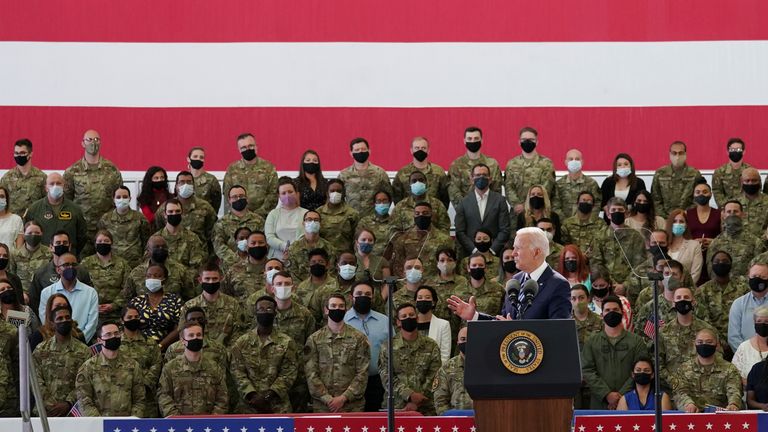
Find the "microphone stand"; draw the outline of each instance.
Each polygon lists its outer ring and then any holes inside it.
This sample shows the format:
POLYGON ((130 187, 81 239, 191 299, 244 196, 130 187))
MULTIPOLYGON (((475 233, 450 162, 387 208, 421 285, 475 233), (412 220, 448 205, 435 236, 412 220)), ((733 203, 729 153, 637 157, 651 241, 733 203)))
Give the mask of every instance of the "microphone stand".
POLYGON ((658 284, 663 278, 663 274, 656 272, 647 272, 647 278, 653 282, 653 293, 654 335, 653 341, 654 347, 654 362, 655 366, 654 381, 655 409, 655 431, 662 431, 662 394, 660 381, 659 344, 659 335, 660 331, 659 324, 658 284))
MULTIPOLYGON (((388 354, 387 371, 388 375, 387 390, 388 395, 387 400, 387 430, 394 432, 395 428, 394 385, 394 362, 393 345, 394 331, 391 321, 388 326, 388 333, 387 356, 388 354)), ((394 276, 385 277, 383 281, 387 284, 389 291, 387 302, 387 313, 391 320, 394 313, 394 309, 393 296, 395 291, 398 278, 394 276)))

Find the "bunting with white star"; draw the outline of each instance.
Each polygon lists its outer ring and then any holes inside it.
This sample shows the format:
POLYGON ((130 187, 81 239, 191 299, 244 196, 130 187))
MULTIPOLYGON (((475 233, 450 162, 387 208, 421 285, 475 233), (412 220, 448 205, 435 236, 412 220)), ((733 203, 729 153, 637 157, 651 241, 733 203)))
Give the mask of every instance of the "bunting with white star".
MULTIPOLYGON (((710 414, 664 414, 662 418, 662 432, 755 432, 768 430, 768 414, 758 414, 754 412, 723 412, 710 414)), ((656 432, 653 415, 620 415, 576 416, 574 432, 656 432)))
POLYGON ((294 421, 290 418, 279 418, 271 417, 257 418, 231 417, 203 418, 134 419, 112 419, 104 420, 104 432, 294 432, 294 421))

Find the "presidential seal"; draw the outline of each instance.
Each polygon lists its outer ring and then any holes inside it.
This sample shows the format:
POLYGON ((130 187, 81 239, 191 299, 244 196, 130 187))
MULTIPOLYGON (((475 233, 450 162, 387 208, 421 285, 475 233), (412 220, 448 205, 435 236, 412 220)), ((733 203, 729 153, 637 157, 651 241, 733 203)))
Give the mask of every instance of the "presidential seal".
POLYGON ((543 345, 538 337, 534 333, 522 330, 513 332, 506 336, 500 347, 500 358, 505 367, 510 371, 516 374, 527 374, 532 372, 537 369, 543 360, 544 352, 543 345))

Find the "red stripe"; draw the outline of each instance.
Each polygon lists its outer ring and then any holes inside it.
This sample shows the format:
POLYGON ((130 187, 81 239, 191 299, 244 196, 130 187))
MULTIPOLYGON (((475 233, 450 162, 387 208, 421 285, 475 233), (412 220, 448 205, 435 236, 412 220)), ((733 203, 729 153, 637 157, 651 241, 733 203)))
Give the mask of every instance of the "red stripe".
POLYGON ((740 107, 599 108, 434 108, 412 109, 380 108, 166 108, 0 107, 0 142, 5 144, 0 167, 7 168, 13 164, 10 143, 21 137, 29 137, 35 145, 34 164, 46 168, 64 168, 81 155, 80 140, 85 129, 94 128, 102 134, 104 154, 125 170, 143 170, 153 164, 161 164, 168 170, 184 169, 186 152, 191 146, 202 145, 208 148, 207 169, 224 170, 227 164, 239 156, 234 139, 240 132, 251 131, 256 135, 260 154, 275 163, 280 170, 297 170, 300 156, 305 149, 312 148, 320 152, 324 170, 339 170, 349 165, 348 143, 354 136, 365 136, 371 144, 373 162, 393 172, 410 161, 409 142, 416 135, 427 136, 432 144, 431 159, 447 168, 451 161, 463 152, 463 131, 466 126, 479 125, 485 132, 484 151, 503 163, 520 152, 517 136, 520 127, 531 125, 540 130, 540 152, 554 159, 557 170, 564 170, 564 154, 571 146, 584 149, 586 170, 609 170, 615 153, 627 150, 635 159, 638 170, 652 170, 668 162, 668 145, 677 138, 688 143, 690 164, 701 169, 713 169, 726 161, 725 144, 729 137, 739 136, 747 142, 746 160, 755 166, 768 167, 768 153, 758 149, 768 141, 768 106, 748 106, 740 107))
POLYGON ((763 0, 741 0, 727 3, 720 0, 655 0, 633 1, 595 0, 576 1, 562 0, 394 0, 383 2, 351 0, 257 0, 226 0, 222 1, 194 0, 162 2, 143 0, 124 2, 105 2, 101 0, 26 0, 5 3, 0 18, 0 40, 126 42, 317 42, 340 41, 369 42, 427 42, 618 41, 755 40, 768 39, 768 3, 763 0))

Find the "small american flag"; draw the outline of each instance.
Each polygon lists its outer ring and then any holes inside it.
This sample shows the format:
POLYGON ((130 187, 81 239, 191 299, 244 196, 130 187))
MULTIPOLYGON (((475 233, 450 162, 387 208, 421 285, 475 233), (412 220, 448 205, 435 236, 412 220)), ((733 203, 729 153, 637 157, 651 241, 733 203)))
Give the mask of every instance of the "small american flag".
POLYGON ((81 404, 80 403, 78 399, 72 406, 68 414, 69 417, 83 417, 81 404))
MULTIPOLYGON (((643 329, 644 334, 650 338, 654 338, 655 334, 655 327, 654 323, 655 319, 655 314, 651 313, 646 322, 643 329)), ((663 327, 664 323, 664 319, 659 319, 659 328, 663 327)))
POLYGON ((97 355, 101 352, 102 348, 103 347, 101 343, 98 343, 94 344, 89 347, 93 356, 97 355))

